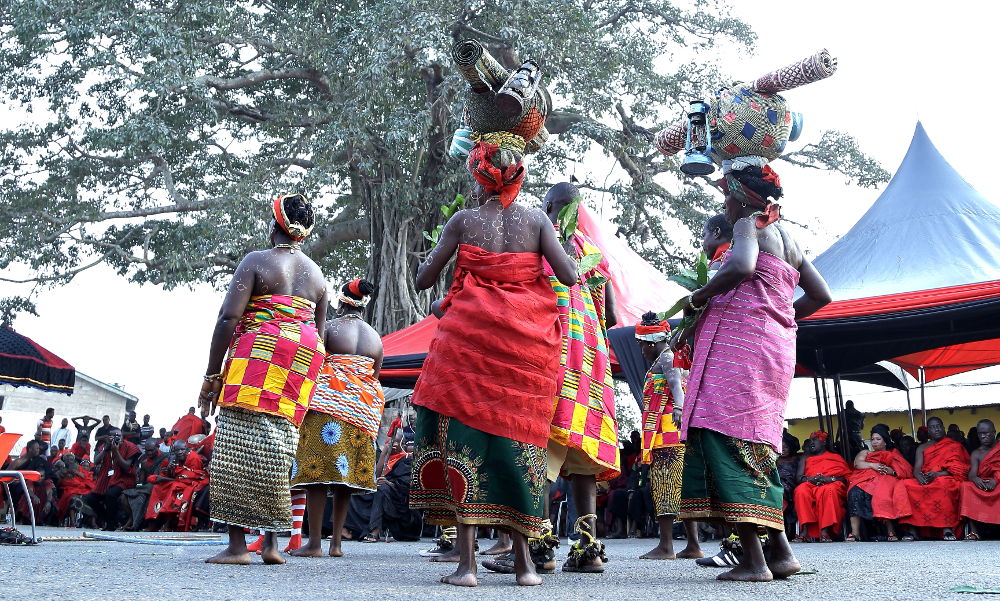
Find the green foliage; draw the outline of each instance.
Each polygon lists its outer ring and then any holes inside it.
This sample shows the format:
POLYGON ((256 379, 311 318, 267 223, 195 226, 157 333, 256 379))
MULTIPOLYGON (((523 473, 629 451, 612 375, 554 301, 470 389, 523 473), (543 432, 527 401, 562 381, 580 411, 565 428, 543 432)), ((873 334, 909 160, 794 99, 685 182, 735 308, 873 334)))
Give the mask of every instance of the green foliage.
POLYGON ((13 323, 15 316, 20 313, 27 313, 38 316, 34 303, 26 298, 14 296, 0 299, 0 326, 10 327, 13 323))
POLYGON ((578 196, 560 210, 557 218, 558 226, 558 235, 560 242, 564 243, 572 237, 577 232, 578 228, 579 206, 582 198, 578 196))
MULTIPOLYGON (((699 182, 679 177, 676 159, 662 157, 652 146, 653 132, 677 118, 686 102, 733 78, 715 68, 714 46, 751 47, 756 37, 720 0, 707 0, 694 5, 666 0, 508 0, 352 0, 196 0, 129 3, 100 0, 7 0, 0 14, 0 84, 5 92, 5 109, 23 116, 0 127, 0 220, 10 233, 0 238, 0 267, 26 266, 46 285, 61 284, 91 265, 104 263, 132 281, 170 287, 208 281, 222 285, 245 254, 266 244, 270 199, 283 190, 304 190, 317 208, 318 227, 304 248, 333 280, 366 268, 382 292, 371 309, 376 327, 386 330, 412 322, 438 291, 416 292, 409 277, 428 249, 427 235, 443 222, 439 201, 467 190, 471 182, 460 161, 450 160, 446 149, 460 120, 465 83, 451 65, 449 50, 455 39, 477 38, 508 65, 528 56, 539 61, 556 106, 546 125, 554 137, 531 162, 525 197, 542 190, 590 152, 600 151, 623 177, 587 174, 580 188, 612 192, 618 231, 645 257, 665 270, 689 263, 693 251, 664 234, 681 226, 697 233, 716 202, 699 182)), ((811 167, 839 169, 864 186, 886 176, 846 135, 833 133, 788 158, 811 167)))
MULTIPOLYGON (((466 200, 462 194, 457 194, 455 200, 449 204, 441 205, 440 210, 445 219, 445 223, 456 213, 464 207, 466 200)), ((445 224, 440 224, 434 228, 431 232, 424 231, 422 236, 430 242, 432 247, 435 247, 438 243, 441 232, 445 224)))

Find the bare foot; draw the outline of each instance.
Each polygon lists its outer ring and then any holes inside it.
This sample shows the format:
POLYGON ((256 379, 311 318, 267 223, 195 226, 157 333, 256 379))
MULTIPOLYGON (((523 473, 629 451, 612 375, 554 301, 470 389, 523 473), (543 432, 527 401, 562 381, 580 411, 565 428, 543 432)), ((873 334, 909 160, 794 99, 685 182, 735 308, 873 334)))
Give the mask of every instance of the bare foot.
POLYGON ((639 557, 640 559, 657 560, 674 560, 677 556, 672 552, 672 548, 670 551, 666 550, 659 546, 655 547, 655 548, 639 557))
POLYGON ((227 548, 218 554, 205 560, 205 563, 215 564, 236 565, 251 565, 251 557, 249 552, 239 553, 233 553, 227 548))
POLYGON ((314 546, 310 544, 308 544, 297 549, 289 551, 289 555, 297 557, 322 557, 323 555, 321 546, 319 545, 314 546))
POLYGON ((792 575, 801 571, 801 565, 798 560, 793 557, 789 557, 774 561, 768 561, 767 565, 774 578, 783 579, 787 578, 792 575))
POLYGON ((344 554, 340 545, 334 546, 335 545, 331 542, 328 555, 331 557, 343 557, 344 554))
POLYGON ((684 559, 696 559, 706 557, 700 548, 701 547, 695 548, 684 548, 681 552, 677 553, 677 558, 684 559))
POLYGON ((535 586, 540 585, 544 582, 542 579, 536 572, 532 571, 516 575, 516 583, 520 586, 535 586))
POLYGON ((766 568, 761 571, 754 571, 740 565, 731 570, 717 576, 717 580, 732 581, 759 582, 768 582, 773 580, 773 574, 766 568))
POLYGON ((286 561, 274 547, 269 548, 262 549, 261 556, 264 564, 271 565, 281 565, 286 563, 286 561))
POLYGON ((471 572, 459 569, 452 574, 441 578, 442 583, 466 587, 474 587, 478 586, 478 581, 476 575, 471 572))
POLYGON ((460 561, 460 557, 457 546, 453 550, 441 555, 430 557, 428 561, 435 562, 445 562, 456 563, 460 561))
POLYGON ((482 555, 500 555, 506 553, 512 552, 513 547, 511 542, 503 542, 499 539, 492 547, 480 553, 482 555))

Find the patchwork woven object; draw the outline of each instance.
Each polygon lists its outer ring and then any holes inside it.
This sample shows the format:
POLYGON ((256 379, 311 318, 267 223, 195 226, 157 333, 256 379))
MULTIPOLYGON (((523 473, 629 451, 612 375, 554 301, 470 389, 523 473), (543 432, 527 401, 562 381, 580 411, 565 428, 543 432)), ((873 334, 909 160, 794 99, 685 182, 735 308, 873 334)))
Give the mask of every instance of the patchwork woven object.
POLYGON ((837 71, 837 59, 831 56, 827 50, 823 49, 811 56, 781 68, 759 78, 752 84, 752 88, 762 93, 776 93, 788 90, 829 77, 837 71))
POLYGON ((285 418, 296 426, 300 425, 313 395, 316 381, 324 361, 324 347, 314 322, 314 303, 301 297, 274 295, 252 296, 235 332, 224 371, 222 396, 219 405, 224 407, 236 406, 285 418))
POLYGON ((363 431, 374 441, 377 435, 385 403, 383 390, 374 373, 374 359, 365 356, 345 354, 332 354, 327 357, 319 376, 315 394, 309 409, 339 418, 363 431))

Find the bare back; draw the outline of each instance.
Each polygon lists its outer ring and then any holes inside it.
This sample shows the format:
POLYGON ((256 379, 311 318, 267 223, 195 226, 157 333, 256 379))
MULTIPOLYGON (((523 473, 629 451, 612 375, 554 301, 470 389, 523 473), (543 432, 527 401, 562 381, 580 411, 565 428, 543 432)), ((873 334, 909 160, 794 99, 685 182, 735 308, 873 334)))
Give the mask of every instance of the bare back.
POLYGON ((271 295, 285 295, 301 297, 319 304, 326 294, 326 284, 321 271, 314 261, 302 253, 276 248, 252 253, 247 256, 246 264, 254 276, 252 296, 271 295))
POLYGON ((780 221, 758 230, 757 235, 759 250, 783 260, 798 271, 803 260, 803 254, 798 244, 781 226, 780 221))
POLYGON ((383 358, 383 348, 382 341, 376 330, 359 317, 339 317, 328 321, 325 333, 325 345, 327 354, 348 354, 369 357, 375 360, 375 374, 379 373, 383 358))
POLYGON ((497 202, 488 202, 479 207, 464 210, 457 214, 459 228, 459 243, 475 246, 494 253, 517 252, 540 253, 540 234, 542 227, 551 228, 550 222, 542 211, 516 203, 505 209, 497 202))

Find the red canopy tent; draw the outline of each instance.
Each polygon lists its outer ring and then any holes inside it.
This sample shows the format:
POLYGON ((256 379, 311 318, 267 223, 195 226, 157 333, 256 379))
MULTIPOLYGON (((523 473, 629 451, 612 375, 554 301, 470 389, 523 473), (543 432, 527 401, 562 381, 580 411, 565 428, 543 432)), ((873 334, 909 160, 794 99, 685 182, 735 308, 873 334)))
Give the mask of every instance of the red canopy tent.
MULTIPOLYGON (((612 234, 614 226, 602 221, 581 204, 578 225, 579 230, 589 237, 602 252, 609 265, 615 292, 618 322, 616 329, 633 326, 641 320, 641 314, 651 310, 660 310, 688 292, 672 282, 629 247, 627 243, 612 234)), ((429 316, 413 325, 383 337, 384 357, 380 379, 384 385, 397 388, 412 388, 420 372, 426 354, 437 327, 437 318, 429 316)), ((619 370, 619 364, 612 352, 612 369, 619 370)))

